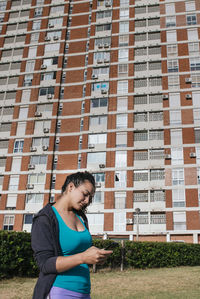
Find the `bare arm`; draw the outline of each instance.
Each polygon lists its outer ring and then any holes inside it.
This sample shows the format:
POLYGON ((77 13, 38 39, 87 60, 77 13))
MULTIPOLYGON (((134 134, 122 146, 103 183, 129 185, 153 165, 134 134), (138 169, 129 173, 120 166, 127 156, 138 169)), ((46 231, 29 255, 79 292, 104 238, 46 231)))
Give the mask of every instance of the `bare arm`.
POLYGON ((103 263, 112 252, 107 250, 97 248, 93 246, 81 253, 76 254, 71 256, 61 256, 57 257, 56 262, 56 271, 60 273, 68 270, 81 264, 92 264, 103 263))

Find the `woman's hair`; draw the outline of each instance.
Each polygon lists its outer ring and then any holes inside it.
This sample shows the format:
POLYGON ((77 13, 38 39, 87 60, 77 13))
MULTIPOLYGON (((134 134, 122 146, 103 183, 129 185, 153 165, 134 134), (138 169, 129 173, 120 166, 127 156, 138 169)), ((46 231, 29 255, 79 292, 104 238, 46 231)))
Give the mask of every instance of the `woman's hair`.
POLYGON ((65 192, 68 185, 68 184, 72 182, 73 183, 75 187, 77 187, 84 183, 86 180, 90 182, 93 186, 95 192, 95 181, 94 176, 90 173, 86 171, 84 172, 79 172, 72 174, 68 176, 67 177, 62 187, 62 193, 64 193, 65 192))

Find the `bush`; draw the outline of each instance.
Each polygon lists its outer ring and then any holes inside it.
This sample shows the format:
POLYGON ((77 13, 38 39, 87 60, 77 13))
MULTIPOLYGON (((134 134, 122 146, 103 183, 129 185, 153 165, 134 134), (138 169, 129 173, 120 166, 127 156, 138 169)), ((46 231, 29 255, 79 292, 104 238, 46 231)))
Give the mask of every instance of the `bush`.
MULTIPOLYGON (((200 244, 171 243, 157 242, 139 242, 125 241, 123 249, 120 241, 117 248, 113 249, 113 254, 108 259, 104 265, 98 266, 98 268, 108 267, 112 268, 119 267, 122 262, 122 254, 123 258, 124 267, 145 268, 165 267, 188 266, 195 266, 200 265, 200 244)), ((33 252, 31 248, 31 242, 30 233, 20 232, 14 232, 0 231, 0 279, 5 278, 9 278, 14 276, 18 276, 34 277, 38 276, 38 269, 33 257, 33 252)), ((93 245, 99 248, 105 248, 112 240, 93 239, 93 245)))
POLYGON ((7 278, 15 276, 19 276, 34 277, 38 275, 38 270, 33 257, 33 252, 31 248, 30 233, 20 232, 16 232, 0 231, 0 278, 7 278))

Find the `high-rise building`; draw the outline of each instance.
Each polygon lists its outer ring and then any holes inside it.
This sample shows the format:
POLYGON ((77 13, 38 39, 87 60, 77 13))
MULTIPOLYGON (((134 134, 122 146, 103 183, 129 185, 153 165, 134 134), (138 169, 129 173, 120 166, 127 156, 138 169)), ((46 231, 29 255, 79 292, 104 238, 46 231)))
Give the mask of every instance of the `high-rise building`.
POLYGON ((0 2, 0 179, 0 230, 31 230, 32 216, 47 203, 56 200, 67 174, 87 170, 93 173, 96 179, 96 193, 92 204, 88 209, 88 217, 92 234, 132 239, 163 241, 180 241, 200 243, 200 0, 70 0, 9 0, 0 2))

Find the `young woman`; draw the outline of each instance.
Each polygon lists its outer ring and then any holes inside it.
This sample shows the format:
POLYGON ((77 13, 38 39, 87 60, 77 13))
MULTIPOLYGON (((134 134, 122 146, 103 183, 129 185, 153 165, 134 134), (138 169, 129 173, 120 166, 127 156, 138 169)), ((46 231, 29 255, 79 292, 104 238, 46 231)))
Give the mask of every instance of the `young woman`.
POLYGON ((36 214, 33 221, 31 237, 32 246, 35 258, 40 270, 39 277, 34 290, 33 299, 66 299, 77 298, 90 299, 90 277, 88 264, 103 263, 112 252, 107 250, 97 248, 92 245, 92 239, 88 229, 87 220, 84 211, 91 202, 95 192, 95 181, 93 176, 87 172, 78 172, 68 176, 62 188, 62 192, 60 198, 54 205, 48 204, 36 214))

